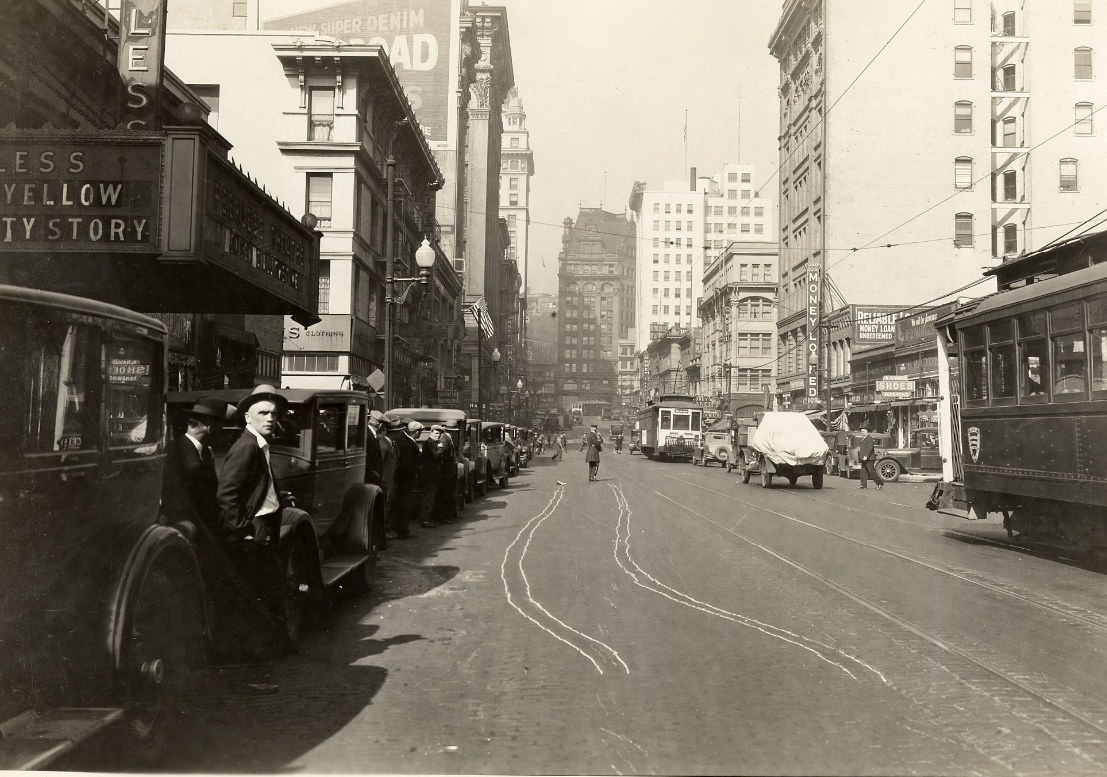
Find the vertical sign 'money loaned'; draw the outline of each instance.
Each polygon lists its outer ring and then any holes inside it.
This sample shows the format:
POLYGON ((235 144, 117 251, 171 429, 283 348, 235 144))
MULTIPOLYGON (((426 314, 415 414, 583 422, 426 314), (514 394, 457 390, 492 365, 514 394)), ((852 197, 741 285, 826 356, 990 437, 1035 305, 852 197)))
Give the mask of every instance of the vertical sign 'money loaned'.
POLYGON ((118 60, 118 67, 124 86, 123 104, 120 121, 121 128, 132 131, 152 131, 158 129, 158 121, 165 43, 166 0, 123 0, 121 9, 118 60))

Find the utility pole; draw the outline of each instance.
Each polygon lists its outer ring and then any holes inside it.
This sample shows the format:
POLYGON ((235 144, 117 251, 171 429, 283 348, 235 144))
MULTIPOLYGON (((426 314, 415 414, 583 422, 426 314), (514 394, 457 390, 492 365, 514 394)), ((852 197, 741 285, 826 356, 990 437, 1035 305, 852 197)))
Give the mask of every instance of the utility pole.
POLYGON ((386 207, 385 249, 386 269, 385 274, 389 281, 386 291, 387 299, 385 314, 385 353, 384 357, 385 369, 384 402, 385 410, 393 408, 393 368, 394 288, 392 281, 395 271, 394 208, 395 169, 395 159, 390 152, 386 159, 385 165, 387 202, 386 207))

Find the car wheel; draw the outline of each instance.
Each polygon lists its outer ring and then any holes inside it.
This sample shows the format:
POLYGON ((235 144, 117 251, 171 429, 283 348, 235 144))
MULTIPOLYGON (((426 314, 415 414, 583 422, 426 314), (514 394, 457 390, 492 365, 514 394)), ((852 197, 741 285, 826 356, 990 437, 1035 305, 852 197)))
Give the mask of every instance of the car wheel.
POLYGON ((129 685, 129 696, 124 726, 127 754, 148 765, 157 763, 164 754, 174 733, 190 671, 187 646, 189 639, 187 613, 180 575, 160 560, 147 570, 134 604, 133 617, 127 633, 123 666, 129 685))
POLYGON ((881 479, 886 482, 895 482, 899 479, 902 469, 898 461, 888 458, 880 460, 877 464, 876 470, 881 479))
POLYGON ((480 496, 483 497, 487 495, 488 487, 488 482, 487 477, 479 484, 478 491, 480 496))
POLYGON ((508 475, 506 474, 499 479, 499 488, 502 490, 508 488, 508 475))
POLYGON ((814 489, 818 490, 823 487, 823 473, 814 473, 812 476, 812 485, 814 489))
POLYGON ((302 632, 308 611, 310 587, 310 577, 309 554, 303 541, 293 538, 283 556, 283 569, 284 577, 282 609, 281 617, 288 638, 293 644, 297 643, 302 632))
POLYGON ((743 460, 739 463, 739 468, 741 473, 741 477, 743 484, 749 484, 751 477, 751 472, 749 468, 748 463, 743 460))
POLYGON ((773 475, 762 468, 760 475, 761 475, 761 480, 762 488, 766 488, 766 489, 771 487, 773 475))

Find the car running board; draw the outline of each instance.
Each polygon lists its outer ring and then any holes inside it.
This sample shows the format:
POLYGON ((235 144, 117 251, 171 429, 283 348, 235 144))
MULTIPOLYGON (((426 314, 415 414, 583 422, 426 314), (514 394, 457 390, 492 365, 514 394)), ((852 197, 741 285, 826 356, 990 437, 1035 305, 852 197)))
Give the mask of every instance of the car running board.
POLYGON ((322 580, 325 587, 329 587, 370 559, 370 555, 361 553, 339 555, 331 558, 321 565, 322 580))
POLYGON ((30 709, 0 724, 0 770, 38 770, 122 717, 125 711, 121 708, 57 708, 40 713, 30 709))

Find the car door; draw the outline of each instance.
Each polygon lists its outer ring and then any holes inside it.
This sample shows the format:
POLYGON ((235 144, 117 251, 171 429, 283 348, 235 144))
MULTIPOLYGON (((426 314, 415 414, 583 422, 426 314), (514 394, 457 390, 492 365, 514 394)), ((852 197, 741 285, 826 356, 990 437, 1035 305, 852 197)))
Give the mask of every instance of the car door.
MULTIPOLYGON (((346 488, 346 481, 350 458, 347 443, 347 401, 345 397, 329 398, 316 396, 312 432, 313 441, 312 454, 314 462, 313 495, 311 514, 318 536, 325 536, 339 514, 346 488)), ((364 463, 364 447, 360 452, 363 467, 364 463)))

